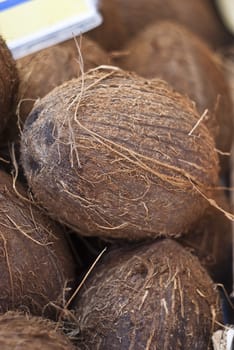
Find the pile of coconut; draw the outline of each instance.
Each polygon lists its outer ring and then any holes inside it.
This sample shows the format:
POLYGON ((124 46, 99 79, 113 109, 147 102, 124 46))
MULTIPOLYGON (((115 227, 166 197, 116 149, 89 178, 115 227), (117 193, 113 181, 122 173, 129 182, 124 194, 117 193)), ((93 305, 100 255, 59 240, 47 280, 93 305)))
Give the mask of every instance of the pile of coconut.
POLYGON ((145 1, 101 0, 98 5, 104 20, 101 26, 84 35, 42 50, 15 61, 4 40, 0 39, 0 282, 0 350, 18 349, 159 350, 185 349, 201 350, 212 349, 212 334, 227 322, 223 307, 232 288, 232 241, 231 170, 230 153, 234 137, 233 82, 230 75, 232 56, 227 54, 233 40, 221 21, 211 1, 207 0, 149 0, 145 1))

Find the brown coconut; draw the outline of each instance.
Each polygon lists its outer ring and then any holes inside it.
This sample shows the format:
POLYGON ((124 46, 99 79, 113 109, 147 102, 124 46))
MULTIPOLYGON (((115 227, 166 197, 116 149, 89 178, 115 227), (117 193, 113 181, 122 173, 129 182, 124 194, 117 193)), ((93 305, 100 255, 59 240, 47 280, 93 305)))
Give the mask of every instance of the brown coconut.
POLYGON ((189 349, 198 350, 211 348, 210 338, 216 326, 215 322, 220 320, 219 296, 211 280, 196 258, 174 241, 166 239, 149 244, 141 245, 129 248, 122 248, 105 255, 94 269, 77 296, 73 304, 79 325, 78 344, 81 349, 100 349, 104 350, 115 349, 180 350, 189 349))
MULTIPOLYGON (((60 228, 43 215, 41 211, 32 204, 26 202, 15 194, 12 187, 12 177, 0 170, 0 203, 1 207, 0 216, 0 296, 0 312, 4 312, 8 310, 25 309, 36 315, 45 315, 49 317, 56 317, 56 313, 63 304, 66 296, 68 296, 71 287, 76 277, 75 264, 73 257, 67 242, 60 228)), ((26 195, 22 187, 17 183, 17 187, 24 196, 26 195)))
POLYGON ((20 78, 19 97, 19 113, 21 121, 24 122, 27 116, 31 110, 36 99, 43 97, 54 88, 62 83, 80 75, 82 70, 86 71, 97 66, 110 63, 110 60, 107 54, 95 42, 83 36, 82 38, 72 39, 57 45, 45 49, 22 58, 17 61, 17 66, 20 78), (78 45, 82 54, 83 66, 82 66, 80 61, 79 50, 76 45, 78 45))
POLYGON ((0 132, 2 132, 11 116, 13 115, 15 111, 17 94, 18 86, 18 77, 15 62, 4 40, 0 37, 0 132))
POLYGON ((103 21, 101 25, 90 31, 87 34, 89 37, 97 42, 104 48, 108 51, 120 49, 123 45, 128 39, 128 35, 126 26, 124 22, 122 11, 123 9, 119 5, 116 0, 98 0, 98 9, 102 15, 103 21))
POLYGON ((55 89, 44 98, 37 102, 26 122, 21 143, 21 159, 26 176, 35 196, 53 217, 85 235, 118 238, 125 238, 131 240, 161 236, 175 236, 187 231, 199 219, 207 205, 203 195, 212 196, 212 187, 217 184, 218 162, 213 140, 203 123, 191 133, 199 117, 190 100, 172 90, 166 83, 159 80, 150 81, 120 70, 100 70, 94 72, 90 71, 83 77, 86 84, 82 85, 83 79, 75 79, 55 89))
MULTIPOLYGON (((217 209, 211 206, 209 206, 206 210, 203 216, 197 223, 196 227, 187 235, 180 238, 179 241, 182 245, 186 247, 194 254, 198 257, 201 263, 207 270, 216 283, 221 283, 228 287, 230 284, 232 277, 232 223, 224 214, 217 209)), ((217 193, 216 202, 229 213, 231 210, 228 201, 224 193, 217 193)))
MULTIPOLYGON (((129 43, 126 49, 129 54, 123 57, 119 63, 122 68, 134 71, 140 75, 147 78, 161 78, 168 82, 178 91, 189 96, 195 103, 200 114, 203 114, 207 108, 210 114, 202 121, 206 124, 216 141, 216 145, 219 150, 223 152, 230 152, 231 144, 233 138, 234 128, 234 118, 232 110, 232 104, 228 86, 226 79, 213 54, 206 44, 182 26, 172 22, 163 21, 148 27, 129 43)), ((227 161, 227 156, 221 158, 227 161)))
POLYGON ((232 101, 234 107, 234 46, 232 45, 230 46, 225 47, 218 51, 216 58, 219 62, 220 66, 224 73, 228 83, 230 91, 230 94, 232 101))
POLYGON ((75 347, 71 343, 67 337, 61 332, 63 331, 57 329, 58 325, 49 320, 38 317, 32 316, 28 314, 24 314, 13 312, 8 312, 0 316, 0 346, 1 350, 11 350, 15 349, 20 350, 68 350, 75 350, 75 347))
MULTIPOLYGON (((113 7, 115 6, 118 10, 119 21, 127 33, 124 38, 129 40, 145 27, 154 22, 164 20, 172 20, 182 24, 188 28, 212 46, 217 47, 223 45, 229 41, 231 36, 223 24, 210 0, 179 0, 181 1, 173 0, 107 0, 102 3, 111 3, 113 7)), ((112 20, 117 28, 118 28, 115 17, 109 13, 109 21, 112 20)), ((113 32, 113 40, 115 40, 118 33, 116 30, 115 36, 113 32)), ((108 24, 106 24, 106 31, 108 31, 108 24)), ((105 22, 104 23, 103 33, 104 32, 105 22)))

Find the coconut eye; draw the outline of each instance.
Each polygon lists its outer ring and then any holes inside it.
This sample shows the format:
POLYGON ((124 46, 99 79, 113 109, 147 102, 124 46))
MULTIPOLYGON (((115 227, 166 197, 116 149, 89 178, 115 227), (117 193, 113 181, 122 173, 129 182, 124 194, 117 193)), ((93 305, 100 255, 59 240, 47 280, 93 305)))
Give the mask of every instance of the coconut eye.
POLYGON ((53 122, 49 121, 47 122, 46 122, 42 131, 42 135, 44 139, 44 143, 48 146, 50 146, 54 143, 56 139, 58 134, 57 129, 54 124, 53 122))
POLYGON ((29 115, 25 123, 25 128, 29 127, 37 120, 40 115, 40 114, 43 109, 41 106, 39 107, 34 109, 29 115))

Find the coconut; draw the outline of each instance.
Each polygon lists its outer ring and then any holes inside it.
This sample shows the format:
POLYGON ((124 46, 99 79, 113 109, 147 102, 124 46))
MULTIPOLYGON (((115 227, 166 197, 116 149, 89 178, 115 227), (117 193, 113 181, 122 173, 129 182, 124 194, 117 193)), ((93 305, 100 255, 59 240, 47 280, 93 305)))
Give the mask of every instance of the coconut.
POLYGON ((220 66, 224 73, 228 83, 230 91, 230 93, 233 105, 234 107, 234 46, 231 45, 223 48, 218 52, 216 58, 219 62, 220 66))
POLYGON ((0 121, 1 119, 0 128, 0 133, 5 127, 7 122, 15 111, 15 105, 18 86, 18 77, 15 62, 13 59, 12 55, 5 42, 0 35, 0 121))
MULTIPOLYGON (((63 306, 65 298, 68 294, 76 276, 75 265, 70 249, 61 229, 50 220, 37 208, 31 203, 17 196, 12 187, 12 177, 0 170, 0 200, 1 204, 0 219, 0 288, 1 292, 0 303, 0 312, 4 312, 8 310, 25 309, 36 315, 45 315, 49 317, 56 317, 56 311, 63 306)), ((26 196, 24 189, 17 183, 17 187, 22 195, 26 196)))
POLYGON ((43 97, 54 88, 64 82, 80 75, 82 70, 86 71, 97 66, 110 63, 110 60, 107 54, 95 42, 83 36, 82 38, 72 39, 62 43, 42 50, 22 58, 17 61, 17 66, 20 78, 19 97, 20 101, 19 110, 20 119, 24 122, 27 116, 31 110, 36 99, 43 97), (76 45, 76 40, 82 55, 83 63, 80 62, 79 51, 76 45))
POLYGON ((1 350, 10 350, 14 349, 21 350, 42 350, 75 350, 74 346, 73 346, 69 340, 62 332, 63 331, 57 329, 58 325, 49 320, 27 314, 18 313, 14 312, 8 312, 0 316, 0 346, 1 350))
MULTIPOLYGON (((208 271, 215 282, 223 284, 227 287, 229 287, 231 283, 232 270, 231 260, 232 262, 232 223, 224 214, 217 209, 211 206, 209 206, 206 210, 202 218, 198 221, 196 226, 188 235, 184 236, 179 239, 180 243, 186 247, 188 247, 190 251, 198 257, 201 263, 208 271)), ((224 209, 230 213, 230 205, 224 193, 218 193, 217 195, 216 202, 224 209)))
POLYGON ((106 51, 99 46, 96 42, 86 36, 81 36, 83 37, 79 37, 62 42, 64 43, 59 44, 60 47, 67 50, 68 52, 73 50, 73 60, 76 55, 76 61, 81 59, 78 54, 82 54, 83 71, 85 72, 89 70, 104 64, 106 65, 111 63, 111 59, 109 55, 106 51), (79 52, 80 49, 80 53, 79 52))
MULTIPOLYGON (((107 0, 105 1, 114 5, 118 10, 119 21, 126 31, 127 35, 123 37, 127 39, 133 38, 138 32, 151 23, 163 20, 173 20, 184 25, 190 29, 191 31, 199 36, 212 46, 217 47, 223 45, 229 41, 231 41, 231 36, 216 13, 215 8, 210 0, 179 0, 137 0, 133 1, 129 0, 107 0)), ((109 13, 109 17, 114 23, 113 28, 116 21, 115 17, 109 13)), ((113 36, 115 40, 118 33, 117 30, 113 36)), ((106 31, 109 29, 106 23, 106 31)))
POLYGON ((119 63, 121 67, 128 70, 132 70, 144 77, 149 78, 159 77, 167 81, 178 91, 189 96, 195 102, 200 115, 208 108, 209 114, 203 121, 207 126, 212 134, 215 138, 217 147, 221 152, 230 152, 234 129, 234 121, 232 109, 232 104, 226 79, 211 51, 203 42, 181 25, 171 22, 163 21, 148 27, 129 43, 127 47, 128 54, 121 59, 119 63))
POLYGON ((98 0, 98 8, 103 18, 102 24, 89 32, 87 34, 89 37, 97 42, 104 48, 108 51, 117 50, 122 47, 124 43, 128 40, 128 36, 127 29, 123 20, 122 15, 122 6, 120 7, 116 0, 98 0))
POLYGON ((192 349, 197 350, 210 349, 210 339, 215 326, 215 322, 220 320, 219 296, 211 280, 196 258, 174 241, 166 239, 149 244, 142 244, 134 247, 118 249, 107 254, 102 259, 96 266, 76 297, 73 305, 79 326, 78 343, 80 349, 100 349, 104 350, 111 349, 147 349, 151 350, 162 349, 192 349))
POLYGON ((166 83, 159 80, 149 81, 136 75, 115 69, 108 70, 89 71, 82 79, 75 79, 55 89, 45 97, 36 103, 25 124, 21 144, 21 161, 29 184, 35 196, 53 217, 84 235, 113 238, 140 239, 160 236, 175 236, 188 231, 203 213, 207 205, 204 196, 212 196, 213 188, 217 184, 218 174, 218 162, 213 140, 204 124, 194 127, 199 117, 190 100, 174 92, 166 83))

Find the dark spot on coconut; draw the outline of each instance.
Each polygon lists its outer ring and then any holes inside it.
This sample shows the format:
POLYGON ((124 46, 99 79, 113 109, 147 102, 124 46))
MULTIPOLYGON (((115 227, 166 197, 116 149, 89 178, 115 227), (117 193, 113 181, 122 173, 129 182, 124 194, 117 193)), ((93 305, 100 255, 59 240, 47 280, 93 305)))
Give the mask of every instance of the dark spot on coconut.
POLYGON ((25 122, 25 128, 27 128, 31 126, 38 118, 40 114, 43 109, 43 106, 40 106, 36 108, 32 110, 32 111, 27 118, 25 122))
POLYGON ((44 138, 44 143, 49 146, 53 144, 55 142, 56 138, 58 135, 57 128, 55 127, 53 122, 49 121, 44 125, 43 129, 42 133, 43 133, 42 137, 44 138))
POLYGON ((39 163, 30 155, 28 158, 27 165, 28 163, 28 168, 34 175, 40 171, 41 169, 41 167, 39 163))

